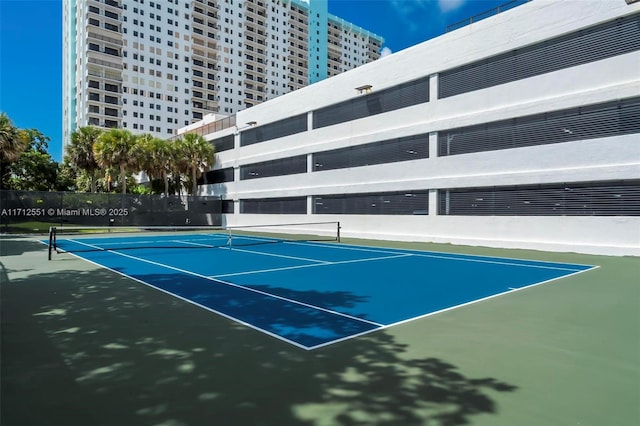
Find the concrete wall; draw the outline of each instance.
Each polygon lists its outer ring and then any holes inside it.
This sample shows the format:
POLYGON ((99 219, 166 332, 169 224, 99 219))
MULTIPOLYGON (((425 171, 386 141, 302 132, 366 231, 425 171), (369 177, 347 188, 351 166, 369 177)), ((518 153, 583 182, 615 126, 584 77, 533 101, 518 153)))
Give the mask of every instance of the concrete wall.
MULTIPOLYGON (((255 121, 262 125, 358 96, 355 88, 369 83, 375 91, 428 75, 432 76, 431 102, 257 144, 219 153, 216 168, 238 167, 242 165, 421 133, 432 133, 430 159, 232 182, 204 187, 203 192, 238 199, 448 188, 640 179, 640 138, 638 134, 437 158, 435 146, 435 131, 579 106, 640 95, 640 52, 635 52, 439 100, 436 95, 437 72, 567 33, 640 10, 640 4, 628 5, 624 0, 598 1, 553 1, 537 0, 342 74, 238 113, 237 123, 255 121)), ((236 213, 225 218, 229 224, 250 224, 326 220, 340 220, 345 236, 383 239, 425 241, 621 255, 626 254, 640 255, 640 217, 543 217, 515 216, 503 217, 439 216, 435 212, 435 191, 428 216, 284 215, 252 215, 236 213)), ((229 130, 207 136, 212 139, 228 134, 229 130)))

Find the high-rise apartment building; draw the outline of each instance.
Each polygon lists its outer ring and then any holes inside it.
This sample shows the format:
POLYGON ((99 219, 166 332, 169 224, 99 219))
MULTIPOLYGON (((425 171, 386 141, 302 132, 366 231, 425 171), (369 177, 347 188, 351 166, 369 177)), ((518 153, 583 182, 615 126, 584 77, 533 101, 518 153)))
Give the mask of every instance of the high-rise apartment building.
POLYGON ((67 143, 71 134, 77 127, 89 125, 111 128, 126 128, 135 133, 151 133, 160 137, 169 137, 178 128, 202 119, 208 113, 218 113, 228 115, 377 59, 383 41, 381 37, 328 13, 327 0, 65 0, 63 4, 64 45, 63 86, 63 142, 67 143))

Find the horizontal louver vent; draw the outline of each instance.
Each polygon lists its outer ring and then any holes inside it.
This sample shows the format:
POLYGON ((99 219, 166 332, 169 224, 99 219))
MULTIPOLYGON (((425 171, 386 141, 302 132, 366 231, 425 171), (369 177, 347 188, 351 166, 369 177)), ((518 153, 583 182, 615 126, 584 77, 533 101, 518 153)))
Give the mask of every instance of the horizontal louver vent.
POLYGON ((245 146, 265 141, 279 138, 306 131, 307 129, 307 113, 292 117, 272 123, 246 130, 241 132, 241 146, 245 146))
POLYGON ((234 213, 234 204, 233 200, 222 200, 221 206, 222 212, 223 213, 227 214, 232 213, 234 213))
POLYGON ((255 199, 240 200, 240 213, 251 214, 306 214, 307 206, 306 197, 291 197, 287 198, 255 199))
POLYGON ((429 77, 425 77, 420 79, 399 85, 394 87, 369 94, 317 110, 313 112, 313 128, 319 128, 354 120, 383 113, 429 101, 429 77))
POLYGON ((232 149, 234 148, 234 135, 229 135, 222 138, 216 139, 211 141, 215 148, 216 153, 232 149))
POLYGON ((640 14, 630 16, 533 45, 512 51, 439 73, 439 98, 444 98, 559 70, 635 51, 640 49, 640 14))
POLYGON ((429 138, 428 134, 424 134, 407 137, 397 138, 385 141, 339 149, 317 153, 313 155, 313 171, 319 171, 355 167, 420 159, 428 158, 429 154, 429 138))
POLYGON ((234 172, 233 168, 224 168, 226 169, 221 169, 209 171, 205 173, 203 177, 198 180, 198 184, 214 184, 219 183, 230 182, 234 181, 234 172))
POLYGON ((313 214, 350 214, 373 215, 428 215, 428 191, 418 192, 407 191, 405 192, 383 193, 357 194, 325 195, 313 197, 313 214))
POLYGON ((618 183, 580 184, 551 185, 531 187, 507 187, 443 190, 438 190, 439 215, 481 216, 485 215, 498 216, 510 215, 515 216, 640 216, 640 181, 618 183))
POLYGON ((439 132, 438 141, 439 156, 443 156, 496 150, 566 142, 628 134, 640 133, 640 97, 628 99, 517 118, 493 122, 479 125, 447 130, 439 132))
POLYGON ((305 173, 307 172, 307 156, 302 154, 301 156, 291 157, 241 166, 240 171, 240 179, 244 180, 268 177, 305 173))

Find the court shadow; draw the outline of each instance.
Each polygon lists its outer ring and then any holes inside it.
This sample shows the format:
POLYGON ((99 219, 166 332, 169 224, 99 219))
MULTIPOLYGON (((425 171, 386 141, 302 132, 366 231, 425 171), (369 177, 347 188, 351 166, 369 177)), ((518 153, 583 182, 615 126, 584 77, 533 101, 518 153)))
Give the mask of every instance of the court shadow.
POLYGON ((233 285, 199 276, 169 270, 152 265, 144 268, 113 267, 114 270, 203 307, 283 339, 308 348, 318 346, 348 336, 357 335, 380 326, 364 320, 357 320, 346 315, 338 315, 330 310, 335 307, 340 308, 354 305, 365 298, 351 292, 341 291, 299 291, 269 287, 248 287, 233 285), (324 309, 317 309, 318 305, 324 309))
MULTIPOLYGON (((16 256, 26 252, 42 250, 45 246, 37 241, 34 241, 32 237, 6 236, 2 236, 0 239, 0 256, 16 256)), ((42 239, 46 239, 46 236, 42 236, 42 239)))
POLYGON ((514 392, 516 387, 494 378, 471 378, 453 364, 425 353, 423 357, 409 356, 409 344, 400 344, 390 333, 379 331, 313 351, 302 350, 265 334, 108 271, 100 269, 85 271, 69 269, 56 272, 48 272, 3 282, 1 289, 2 315, 2 425, 96 425, 213 425, 236 426, 269 425, 280 426, 329 425, 407 426, 429 424, 450 426, 469 424, 475 415, 496 413, 499 409, 490 396, 493 392, 514 392))
POLYGON ((319 291, 321 290, 304 291, 296 290, 284 287, 276 287, 269 285, 252 285, 251 288, 257 290, 282 297, 311 304, 315 306, 320 306, 327 309, 350 308, 366 301, 368 297, 357 295, 351 292, 343 291, 319 291))

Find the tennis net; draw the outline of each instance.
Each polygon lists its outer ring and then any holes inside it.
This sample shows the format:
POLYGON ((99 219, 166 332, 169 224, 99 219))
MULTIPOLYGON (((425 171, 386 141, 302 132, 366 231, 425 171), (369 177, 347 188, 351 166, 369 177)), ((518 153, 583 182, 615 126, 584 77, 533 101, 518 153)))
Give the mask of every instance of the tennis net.
POLYGON ((310 222, 301 223, 235 226, 222 227, 218 226, 149 226, 145 227, 127 226, 96 227, 84 226, 58 226, 49 228, 48 249, 48 259, 52 260, 52 253, 68 253, 98 251, 116 251, 142 249, 190 249, 225 248, 288 242, 317 242, 340 242, 340 222, 310 222))

